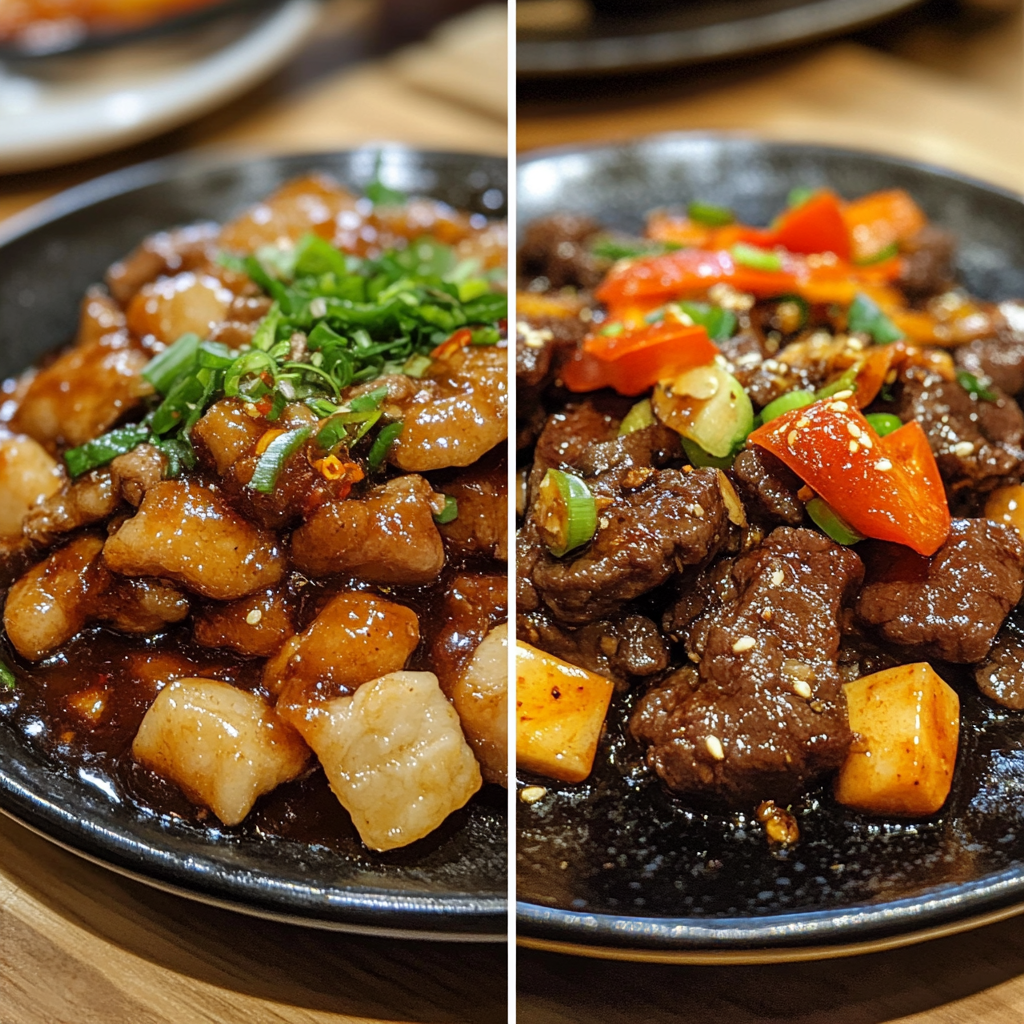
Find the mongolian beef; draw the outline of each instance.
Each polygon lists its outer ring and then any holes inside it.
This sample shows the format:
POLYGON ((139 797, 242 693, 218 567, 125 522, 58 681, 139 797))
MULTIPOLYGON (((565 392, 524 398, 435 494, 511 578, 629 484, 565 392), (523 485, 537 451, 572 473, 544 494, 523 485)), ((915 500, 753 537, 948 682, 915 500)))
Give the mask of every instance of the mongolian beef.
POLYGON ((155 235, 107 272, 106 284, 86 294, 75 345, 5 384, 0 443, 0 572, 5 591, 2 714, 59 764, 104 766, 123 798, 212 825, 236 826, 281 785, 323 774, 365 845, 383 851, 423 838, 474 796, 484 781, 506 784, 506 360, 505 225, 428 200, 407 200, 376 183, 360 198, 324 178, 297 179, 226 226, 203 224, 155 235))
MULTIPOLYGON (((910 195, 893 189, 846 202, 828 189, 800 190, 768 229, 740 225, 728 209, 694 201, 685 212, 652 212, 643 238, 624 237, 585 217, 563 214, 527 225, 519 259, 523 291, 517 305, 518 441, 517 751, 525 775, 581 783, 592 770, 610 704, 628 717, 628 732, 647 766, 687 808, 757 814, 771 840, 793 842, 798 830, 783 808, 828 778, 839 803, 871 815, 918 818, 938 812, 950 792, 959 740, 959 699, 943 677, 949 665, 967 665, 984 695, 1007 708, 1024 709, 1024 632, 1014 612, 1024 589, 1024 415, 1014 396, 1024 390, 1024 304, 978 302, 955 285, 953 237, 929 223, 910 195), (639 693, 636 700, 611 702, 615 691, 639 693)), ((533 784, 521 793, 527 804, 544 792, 533 784)))

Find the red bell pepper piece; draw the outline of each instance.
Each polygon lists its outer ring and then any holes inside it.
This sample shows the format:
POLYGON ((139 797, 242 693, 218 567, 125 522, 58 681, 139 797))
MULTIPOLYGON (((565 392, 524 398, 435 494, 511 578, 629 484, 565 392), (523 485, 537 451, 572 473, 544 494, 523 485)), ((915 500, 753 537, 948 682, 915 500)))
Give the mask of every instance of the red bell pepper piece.
POLYGON ((852 403, 830 397, 787 413, 756 429, 747 440, 772 452, 796 473, 857 531, 866 537, 900 543, 925 556, 933 555, 949 536, 951 519, 941 478, 925 436, 918 423, 910 423, 882 439, 852 403))
POLYGON ((850 232, 843 215, 843 206, 839 198, 828 189, 815 193, 805 202, 781 215, 774 231, 774 244, 795 253, 809 254, 831 252, 844 261, 849 261, 851 254, 850 232))
POLYGON ((676 377, 688 370, 711 362, 718 353, 717 347, 711 342, 704 327, 683 325, 677 321, 668 320, 632 330, 626 329, 617 335, 589 335, 558 373, 569 391, 584 392, 610 386, 622 395, 638 395, 648 390, 660 380, 676 377))

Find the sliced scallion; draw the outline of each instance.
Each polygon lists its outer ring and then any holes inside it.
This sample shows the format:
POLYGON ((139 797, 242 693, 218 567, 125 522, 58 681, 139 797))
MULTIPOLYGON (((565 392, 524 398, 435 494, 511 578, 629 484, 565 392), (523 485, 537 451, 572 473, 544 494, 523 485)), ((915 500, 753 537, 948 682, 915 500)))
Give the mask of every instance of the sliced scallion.
POLYGON ((899 248, 898 243, 893 242, 877 251, 873 254, 856 258, 853 261, 856 265, 865 266, 876 264, 897 256, 899 252, 899 248))
POLYGON ((396 421, 385 426, 376 437, 370 449, 367 459, 369 467, 372 471, 377 471, 382 465, 392 444, 401 433, 404 426, 403 421, 396 421))
POLYGON ((180 375, 192 370, 200 344, 200 338, 195 333, 186 333, 151 360, 142 371, 142 375, 153 387, 158 394, 166 396, 173 385, 180 375))
POLYGON ((302 445, 310 435, 312 428, 308 426, 288 431, 274 438, 260 457, 248 486, 257 492, 267 494, 274 491, 280 474, 286 462, 302 445))
POLYGON ((16 676, 6 663, 0 660, 0 690, 9 691, 15 689, 17 684, 16 676))
POLYGON ((803 205, 817 193, 817 189, 807 186, 796 186, 788 192, 787 201, 787 207, 793 209, 803 205))
POLYGON ((763 408, 761 415, 762 423, 766 423, 782 415, 795 409, 804 407, 814 402, 816 398, 812 392, 797 390, 785 394, 775 399, 763 408))
POLYGON ((849 307, 847 322, 847 330, 851 333, 859 333, 868 334, 877 344, 886 344, 903 338, 903 334, 872 299, 863 293, 858 293, 849 307))
POLYGON ((536 519, 541 540, 555 557, 561 557, 588 542, 594 535, 597 525, 596 502, 587 484, 577 476, 550 468, 541 481, 535 508, 536 519))
POLYGON ((716 457, 704 450, 700 445, 688 438, 681 436, 680 438, 683 448, 690 463, 699 468, 716 468, 725 470, 731 468, 734 460, 734 455, 730 453, 722 457, 716 457))
POLYGON ((847 369, 841 376, 831 383, 822 387, 815 393, 817 399, 822 399, 827 398, 844 391, 857 391, 857 369, 855 366, 847 369))
POLYGON ((771 272, 782 270, 783 266, 782 258, 778 253, 767 250, 742 242, 738 242, 731 247, 730 252, 735 262, 751 269, 771 272))
POLYGON ((429 356, 422 354, 416 354, 408 358, 402 368, 402 373, 415 379, 422 379, 431 366, 433 361, 429 356))
POLYGON ((957 382, 969 393, 974 397, 986 402, 996 402, 999 396, 988 387, 988 381, 981 379, 967 371, 959 371, 956 375, 957 382))
POLYGON ((388 390, 386 386, 379 386, 371 391, 354 399, 349 402, 349 407, 351 411, 355 413, 373 411, 379 409, 381 403, 388 394, 388 390))
POLYGON ((457 500, 453 497, 449 495, 445 495, 445 503, 441 512, 434 515, 433 518, 436 523, 440 525, 445 525, 455 520, 458 515, 458 507, 457 500))
POLYGON ((713 304, 683 300, 668 307, 677 309, 687 316, 694 324, 705 327, 709 337, 714 341, 725 341, 732 337, 736 330, 737 320, 735 313, 722 307, 713 304))
POLYGON ((151 432, 148 425, 137 424, 117 429, 64 453, 64 460, 71 478, 76 478, 92 470, 109 464, 115 458, 132 450, 149 439, 151 432))
POLYGON ((713 227, 727 226, 735 221, 735 214, 729 207, 700 202, 691 202, 687 208, 687 213, 690 220, 703 225, 713 227))
POLYGON ((837 543, 846 546, 852 546, 865 538, 858 532, 830 506, 817 496, 810 499, 806 505, 806 509, 813 522, 828 536, 837 543))
POLYGON ((886 413, 870 413, 865 415, 865 419, 881 438, 899 429, 903 424, 900 418, 894 414, 886 413))
POLYGON ((654 425, 655 421, 650 401, 649 399, 644 399, 632 406, 621 422, 618 431, 618 436, 624 436, 634 432, 654 425))

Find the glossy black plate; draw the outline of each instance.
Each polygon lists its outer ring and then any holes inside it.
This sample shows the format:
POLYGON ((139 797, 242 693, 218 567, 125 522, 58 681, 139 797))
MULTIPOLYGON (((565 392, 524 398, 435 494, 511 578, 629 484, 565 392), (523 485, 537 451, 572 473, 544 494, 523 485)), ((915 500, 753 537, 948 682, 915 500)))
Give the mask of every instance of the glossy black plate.
MULTIPOLYGON (((103 864, 175 892, 257 914, 319 926, 449 939, 502 940, 506 934, 507 840, 505 789, 489 785, 431 836, 402 850, 376 855, 364 849, 350 829, 330 845, 310 845, 264 834, 253 824, 215 831, 169 816, 145 814, 126 800, 118 778, 97 770, 71 772, 48 759, 37 746, 5 724, 10 717, 0 705, 0 809, 56 842, 103 864)), ((0 378, 12 375, 72 337, 84 288, 101 279, 107 266, 155 231, 187 222, 228 219, 290 178, 314 169, 359 189, 371 180, 379 157, 383 182, 407 193, 438 197, 454 206, 491 216, 505 216, 507 161, 490 157, 424 152, 388 147, 347 153, 244 159, 169 160, 138 166, 78 187, 0 226, 0 378)))
POLYGON ((70 27, 64 30, 30 31, 14 38, 0 39, 0 60, 26 60, 100 49, 127 44, 165 35, 172 35, 207 23, 228 15, 255 12, 274 6, 281 6, 285 0, 217 0, 208 5, 192 11, 160 18, 131 28, 119 29, 93 29, 70 27))
MULTIPOLYGON (((594 773, 585 784, 565 785, 537 779, 549 794, 535 805, 518 804, 517 869, 519 934, 528 938, 633 954, 773 950, 781 957, 792 947, 836 948, 929 929, 1005 909, 1024 900, 1024 718, 985 700, 964 673, 935 665, 960 693, 962 729, 954 789, 942 814, 925 821, 898 823, 866 818, 836 805, 826 784, 795 807, 802 839, 792 850, 771 852, 756 821, 692 813, 642 767, 639 747, 623 735, 624 709, 613 707, 594 773)), ((1019 197, 951 172, 894 158, 815 146, 763 142, 750 139, 678 134, 612 147, 541 153, 523 158, 518 173, 518 225, 560 209, 589 214, 616 228, 637 231, 647 210, 698 199, 735 208, 741 221, 765 225, 784 205, 794 185, 830 186, 849 198, 889 186, 907 188, 933 221, 952 230, 960 240, 958 264, 961 279, 970 291, 989 300, 1024 296, 1024 204, 1019 197)), ((616 699, 628 706, 639 694, 616 699)))
POLYGON ((600 16, 577 28, 546 32, 520 32, 517 43, 517 73, 525 77, 552 77, 640 71, 675 65, 686 65, 765 51, 843 32, 876 21, 915 5, 920 0, 690 0, 680 3, 640 4, 603 2, 602 7, 624 12, 615 16, 600 16))

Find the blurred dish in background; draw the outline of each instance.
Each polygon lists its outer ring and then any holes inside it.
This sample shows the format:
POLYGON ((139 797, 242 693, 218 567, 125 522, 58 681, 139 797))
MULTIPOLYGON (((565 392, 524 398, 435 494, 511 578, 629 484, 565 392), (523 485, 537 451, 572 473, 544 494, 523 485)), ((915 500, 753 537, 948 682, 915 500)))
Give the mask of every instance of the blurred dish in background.
POLYGON ((169 30, 187 26, 199 18, 266 4, 269 0, 5 0, 0 6, 0 53, 26 56, 51 54, 89 46, 111 44, 145 32, 169 30))
POLYGON ((838 33, 885 17, 915 5, 920 0, 689 0, 673 2, 666 0, 519 0, 517 7, 517 71, 520 76, 539 77, 604 74, 702 62, 772 49, 838 33))
POLYGON ((137 43, 116 50, 0 63, 0 174, 36 169, 92 156, 157 135, 234 98, 279 67, 298 49, 317 21, 317 0, 291 0, 273 9, 234 15, 174 37, 137 43))

